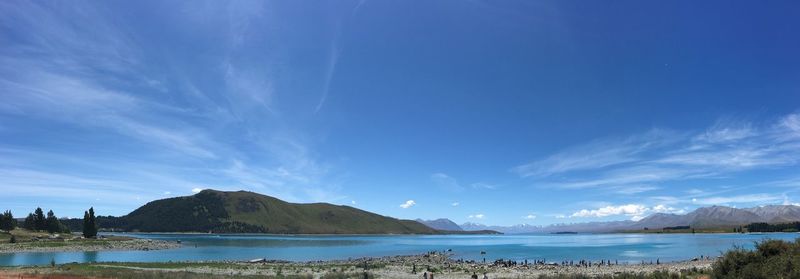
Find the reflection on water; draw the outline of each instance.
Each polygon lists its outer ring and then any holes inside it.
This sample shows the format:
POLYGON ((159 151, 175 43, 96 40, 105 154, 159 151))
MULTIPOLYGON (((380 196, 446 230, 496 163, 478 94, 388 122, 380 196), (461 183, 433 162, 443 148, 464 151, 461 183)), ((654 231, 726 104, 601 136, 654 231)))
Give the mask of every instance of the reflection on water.
POLYGON ((97 262, 98 256, 98 252, 94 251, 90 251, 86 252, 83 252, 83 258, 82 262, 97 262))
POLYGON ((244 235, 172 234, 128 234, 135 237, 182 242, 183 246, 177 249, 154 251, 126 251, 70 252, 0 254, 0 265, 48 265, 52 259, 58 263, 79 262, 127 261, 134 262, 221 260, 245 260, 261 258, 301 261, 415 254, 452 249, 455 258, 481 260, 484 256, 489 260, 500 258, 522 260, 545 259, 549 261, 572 260, 615 260, 633 263, 658 259, 662 261, 684 260, 704 255, 716 256, 735 245, 752 248, 754 242, 766 238, 793 240, 798 234, 643 234, 507 235, 387 236, 300 236, 244 235), (480 251, 486 251, 487 255, 481 255, 480 251))

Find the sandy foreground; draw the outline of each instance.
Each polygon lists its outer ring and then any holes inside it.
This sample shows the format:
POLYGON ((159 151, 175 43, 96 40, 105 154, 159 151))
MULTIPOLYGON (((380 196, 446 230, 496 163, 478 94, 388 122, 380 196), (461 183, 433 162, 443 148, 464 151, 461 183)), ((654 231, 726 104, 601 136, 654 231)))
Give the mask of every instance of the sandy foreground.
POLYGON ((519 265, 511 267, 496 266, 491 264, 457 262, 442 254, 427 254, 411 256, 399 256, 338 261, 298 262, 265 261, 241 262, 129 263, 93 263, 72 267, 73 273, 63 271, 70 269, 69 265, 52 267, 24 268, 10 268, 0 269, 0 278, 21 278, 20 275, 35 273, 39 274, 29 278, 42 278, 35 276, 73 274, 78 268, 107 269, 136 272, 161 272, 168 278, 170 272, 186 272, 216 276, 232 276, 265 275, 270 276, 283 275, 288 276, 297 275, 307 278, 320 278, 324 275, 338 272, 353 275, 363 274, 365 270, 376 278, 421 278, 424 271, 429 268, 436 278, 469 278, 474 271, 481 279, 484 272, 491 278, 535 278, 541 275, 585 275, 589 276, 612 275, 622 273, 652 273, 656 271, 665 271, 675 273, 691 270, 710 270, 713 260, 685 261, 657 264, 605 265, 593 265, 588 267, 549 265, 519 265), (415 264, 417 269, 417 273, 411 273, 415 264))

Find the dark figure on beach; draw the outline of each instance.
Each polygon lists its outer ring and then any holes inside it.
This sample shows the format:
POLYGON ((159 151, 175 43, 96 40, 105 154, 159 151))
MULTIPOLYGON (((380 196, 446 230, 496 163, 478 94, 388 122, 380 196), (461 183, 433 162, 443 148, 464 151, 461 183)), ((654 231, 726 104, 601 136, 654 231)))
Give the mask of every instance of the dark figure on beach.
POLYGON ((416 274, 417 270, 416 272, 416 265, 414 262, 412 269, 412 274, 416 274))
POLYGON ((483 274, 483 278, 481 279, 488 279, 487 273, 484 272, 483 274))
POLYGON ((471 279, 478 279, 478 276, 474 271, 471 277, 471 279))
POLYGON ((427 272, 424 272, 423 275, 423 279, 428 279, 428 275, 427 272))

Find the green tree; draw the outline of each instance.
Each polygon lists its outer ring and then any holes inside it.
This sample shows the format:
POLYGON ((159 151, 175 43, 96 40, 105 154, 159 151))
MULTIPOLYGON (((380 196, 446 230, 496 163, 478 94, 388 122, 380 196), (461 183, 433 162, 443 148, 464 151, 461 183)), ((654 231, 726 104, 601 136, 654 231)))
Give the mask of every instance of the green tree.
POLYGON ((96 220, 93 208, 94 207, 90 208, 88 212, 85 212, 84 216, 83 225, 83 236, 87 238, 93 238, 97 236, 97 229, 96 220))
POLYGON ((17 223, 12 214, 11 211, 7 210, 1 215, 0 216, 0 229, 8 231, 13 230, 17 225, 17 223))
POLYGON ((46 228, 46 220, 44 216, 43 210, 39 207, 38 206, 34 213, 34 230, 45 230, 46 228))
POLYGON ((89 211, 90 223, 89 221, 91 231, 92 231, 93 236, 97 236, 98 227, 96 221, 95 213, 93 209, 93 207, 90 207, 89 211))
POLYGON ((87 238, 91 237, 91 233, 89 229, 89 215, 88 211, 85 211, 84 213, 82 229, 82 233, 85 238, 87 238))
POLYGON ((51 209, 47 214, 46 223, 46 230, 50 233, 64 232, 64 227, 60 222, 51 209))
POLYGON ((29 214, 26 218, 23 225, 24 228, 30 230, 35 230, 35 217, 33 213, 29 213, 29 214))

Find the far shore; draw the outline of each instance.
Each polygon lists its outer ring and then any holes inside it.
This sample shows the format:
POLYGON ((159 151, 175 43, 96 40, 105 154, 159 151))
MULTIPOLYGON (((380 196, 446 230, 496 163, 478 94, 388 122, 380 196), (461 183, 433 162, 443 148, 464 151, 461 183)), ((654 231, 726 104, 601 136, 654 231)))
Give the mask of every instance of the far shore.
POLYGON ((170 249, 180 247, 180 244, 176 242, 159 240, 137 238, 125 236, 106 235, 102 235, 97 238, 85 238, 78 234, 68 233, 55 233, 39 232, 22 229, 16 229, 9 232, 4 232, 0 233, 0 254, 7 253, 50 252, 78 252, 101 251, 142 250, 155 250, 170 249), (12 236, 14 240, 12 244, 12 236))
POLYGON ((278 236, 431 236, 454 235, 505 235, 502 233, 491 231, 463 231, 465 232, 450 231, 439 234, 292 234, 270 233, 238 233, 196 232, 148 232, 120 231, 114 232, 108 231, 104 231, 99 234, 108 235, 123 235, 138 234, 147 235, 152 234, 175 235, 247 235, 278 236))
POLYGON ((0 244, 0 253, 16 253, 39 252, 80 252, 103 251, 121 251, 140 250, 144 251, 169 249, 181 247, 179 243, 158 240, 144 239, 110 240, 100 239, 94 239, 90 240, 42 241, 13 243, 6 243, 0 244))

